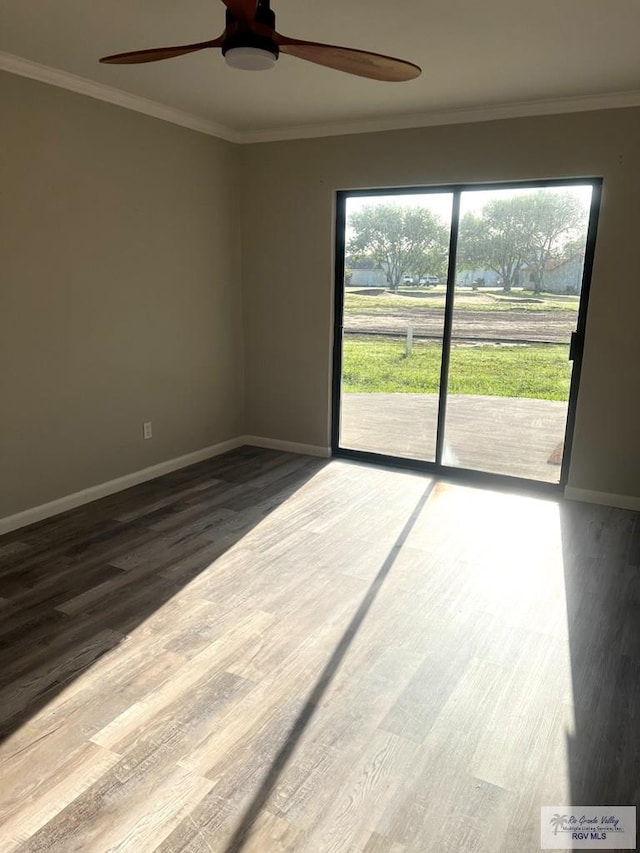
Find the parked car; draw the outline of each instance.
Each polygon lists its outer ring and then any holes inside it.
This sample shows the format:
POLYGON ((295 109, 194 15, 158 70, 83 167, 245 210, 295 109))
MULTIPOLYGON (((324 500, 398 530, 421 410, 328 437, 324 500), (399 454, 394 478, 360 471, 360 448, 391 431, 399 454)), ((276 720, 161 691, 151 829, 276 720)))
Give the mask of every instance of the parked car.
POLYGON ((427 275, 429 276, 424 276, 420 278, 419 283, 427 286, 436 285, 440 283, 440 277, 433 275, 427 275))

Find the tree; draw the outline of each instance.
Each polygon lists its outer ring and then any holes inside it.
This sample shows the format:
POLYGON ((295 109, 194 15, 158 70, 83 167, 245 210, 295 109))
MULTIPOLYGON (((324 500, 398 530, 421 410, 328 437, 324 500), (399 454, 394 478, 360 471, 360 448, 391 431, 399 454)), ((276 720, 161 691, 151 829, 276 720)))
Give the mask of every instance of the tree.
POLYGON ((429 209, 420 207, 405 207, 393 204, 381 204, 367 207, 352 214, 349 221, 353 233, 346 250, 356 256, 369 255, 384 269, 390 289, 397 290, 405 274, 417 275, 430 269, 429 265, 442 265, 447 253, 448 229, 429 209))
POLYGON ((428 275, 446 279, 448 263, 448 233, 446 227, 444 237, 442 241, 429 250, 421 254, 416 265, 409 269, 415 280, 419 282, 428 275))
POLYGON ((576 245, 578 232, 586 229, 587 212, 581 202, 573 194, 552 192, 542 190, 527 195, 527 226, 529 233, 529 266, 531 270, 530 278, 535 293, 541 292, 546 268, 550 261, 558 259, 565 253, 567 244, 576 245))
POLYGON ((502 277, 503 289, 506 293, 517 283, 524 268, 528 270, 532 288, 536 293, 541 292, 545 271, 550 261, 564 257, 584 241, 581 233, 586 225, 587 212, 580 201, 572 193, 541 189, 519 195, 493 199, 484 206, 480 214, 467 213, 461 220, 458 255, 459 262, 469 267, 487 267, 502 277))
POLYGON ((560 251, 559 260, 564 261, 572 259, 578 256, 584 258, 586 247, 584 234, 576 239, 569 239, 563 245, 560 251))
POLYGON ((519 274, 529 252, 529 240, 526 222, 524 196, 493 199, 485 205, 480 215, 469 213, 465 214, 461 221, 458 248, 458 257, 461 265, 471 267, 485 267, 496 272, 501 278, 504 292, 509 292, 518 279, 519 274))
POLYGON ((371 255, 363 254, 350 254, 345 257, 345 266, 350 269, 364 269, 368 270, 377 268, 379 266, 375 259, 371 255))

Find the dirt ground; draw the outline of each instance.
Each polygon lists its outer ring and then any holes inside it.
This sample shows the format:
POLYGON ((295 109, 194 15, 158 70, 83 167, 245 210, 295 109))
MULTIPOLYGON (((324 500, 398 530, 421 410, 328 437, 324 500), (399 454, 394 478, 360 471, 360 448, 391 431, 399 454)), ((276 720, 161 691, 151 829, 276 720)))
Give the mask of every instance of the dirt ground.
MULTIPOLYGON (((469 338, 486 341, 542 341, 568 344, 571 332, 576 329, 576 311, 551 310, 490 312, 462 309, 454 315, 453 337, 469 338)), ((392 310, 383 315, 347 314, 344 319, 345 332, 356 333, 374 332, 395 335, 405 335, 409 324, 413 325, 414 337, 424 336, 438 338, 443 334, 444 310, 435 308, 426 311, 422 305, 420 312, 412 312, 403 306, 396 311, 392 310)))

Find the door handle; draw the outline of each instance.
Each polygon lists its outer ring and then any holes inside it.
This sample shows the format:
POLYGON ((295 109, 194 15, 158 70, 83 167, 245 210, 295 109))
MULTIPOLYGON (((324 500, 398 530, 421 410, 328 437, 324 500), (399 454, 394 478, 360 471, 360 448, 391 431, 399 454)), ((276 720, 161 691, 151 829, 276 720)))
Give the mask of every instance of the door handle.
POLYGON ((575 331, 571 333, 568 360, 573 362, 581 352, 582 342, 582 335, 575 331))

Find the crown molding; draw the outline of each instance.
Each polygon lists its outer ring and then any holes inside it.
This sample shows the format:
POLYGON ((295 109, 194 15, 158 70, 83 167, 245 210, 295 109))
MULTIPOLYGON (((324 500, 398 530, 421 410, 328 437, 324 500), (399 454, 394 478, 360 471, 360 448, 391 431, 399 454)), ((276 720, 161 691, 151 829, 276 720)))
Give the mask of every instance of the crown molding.
POLYGON ((597 95, 570 97, 404 115, 349 121, 342 121, 300 125, 253 131, 238 131, 205 118, 66 72, 0 51, 0 70, 33 79, 144 114, 234 143, 249 144, 378 132, 549 115, 635 107, 640 106, 640 90, 597 95))
POLYGON ((246 131, 240 134, 239 143, 246 144, 379 132, 445 125, 491 121, 497 120, 632 107, 640 107, 640 90, 600 95, 572 97, 451 110, 345 122, 329 122, 322 124, 312 124, 258 131, 246 131))
POLYGON ((12 54, 0 51, 0 70, 39 81, 80 94, 103 101, 231 142, 241 141, 236 131, 212 121, 142 97, 63 71, 22 58, 12 54))

